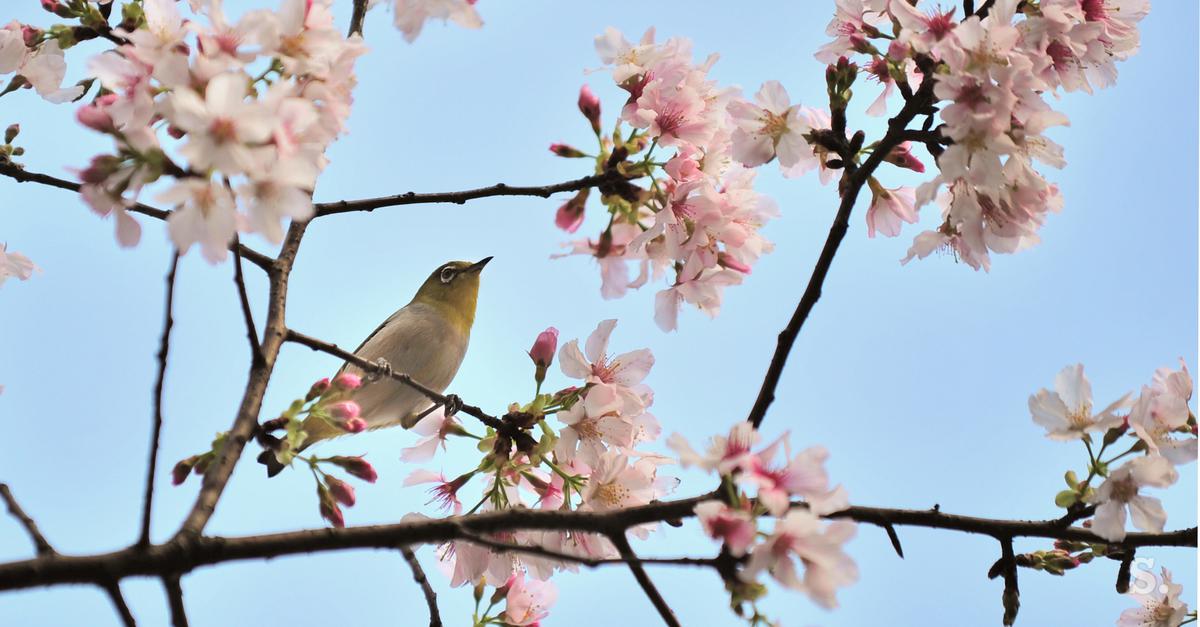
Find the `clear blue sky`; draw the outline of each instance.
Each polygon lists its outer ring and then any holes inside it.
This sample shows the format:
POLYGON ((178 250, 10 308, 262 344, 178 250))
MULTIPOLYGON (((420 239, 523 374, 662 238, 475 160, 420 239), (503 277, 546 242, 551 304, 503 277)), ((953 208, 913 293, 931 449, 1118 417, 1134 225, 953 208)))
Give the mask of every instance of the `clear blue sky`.
MULTIPOLYGON (((830 471, 857 504, 925 508, 992 517, 1050 518, 1063 471, 1083 467, 1080 447, 1047 441, 1029 418, 1025 400, 1067 364, 1084 362, 1100 404, 1147 383, 1155 367, 1197 358, 1197 65, 1193 47, 1198 7, 1190 2, 1159 2, 1143 25, 1143 51, 1122 66, 1119 84, 1095 96, 1069 96, 1058 102, 1073 124, 1051 134, 1067 148, 1068 168, 1051 174, 1067 199, 1063 214, 1050 216, 1041 246, 1015 256, 997 256, 988 275, 941 257, 900 267, 914 227, 899 238, 868 240, 860 206, 818 306, 797 344, 764 428, 768 437, 790 429, 795 446, 822 444, 831 450, 830 471)), ((486 270, 472 345, 452 390, 475 404, 495 408, 528 396, 527 345, 549 324, 569 338, 585 336, 601 318, 619 317, 613 349, 652 348, 658 361, 649 379, 664 428, 700 441, 746 416, 781 329, 804 286, 835 209, 834 192, 810 178, 791 182, 765 167, 760 188, 778 199, 784 216, 765 230, 778 245, 741 287, 731 288, 717 320, 687 311, 675 335, 656 330, 649 288, 615 302, 600 299, 598 273, 587 258, 547 261, 563 238, 552 225, 556 199, 483 199, 461 206, 400 207, 324 219, 309 229, 292 278, 288 323, 299 330, 351 347, 407 299, 430 270, 444 260, 496 256, 486 270)), ((588 80, 603 99, 607 125, 622 100, 605 75, 582 72, 598 65, 591 39, 610 24, 635 37, 647 26, 694 40, 697 54, 722 53, 713 75, 753 93, 763 80, 780 79, 795 99, 818 106, 824 94, 822 67, 810 55, 822 42, 833 2, 688 5, 628 1, 582 4, 483 1, 480 32, 430 24, 415 45, 406 45, 382 9, 370 14, 350 134, 335 145, 315 196, 324 200, 507 184, 553 183, 585 174, 582 163, 553 158, 545 149, 552 140, 587 144, 589 131, 573 106, 578 88, 588 80)), ((75 553, 115 550, 136 539, 168 247, 162 225, 146 220, 142 246, 119 251, 111 229, 68 192, 0 180, 0 239, 36 260, 45 274, 0 289, 0 425, 0 474, 61 551, 75 553)), ((193 625, 410 625, 425 621, 423 601, 398 553, 363 551, 204 568, 183 580, 193 625)), ((798 595, 774 592, 763 606, 787 625, 999 624, 1001 584, 983 576, 999 552, 991 539, 900 528, 907 558, 897 559, 881 531, 864 525, 848 549, 861 566, 861 581, 841 594, 842 609, 826 613, 798 595)), ((194 253, 181 263, 162 455, 167 468, 229 426, 244 382, 248 358, 229 265, 209 267, 194 253)), ((310 477, 297 471, 268 482, 248 457, 234 476, 208 531, 219 534, 247 534, 319 526, 310 477)), ((1104 560, 1059 578, 1022 570, 1020 626, 1110 624, 1132 602, 1112 592, 1117 563, 1104 560)), ((28 168, 60 175, 108 146, 73 123, 71 106, 54 107, 25 92, 0 98, 0 125, 20 121, 28 168)), ((556 578, 562 594, 547 625, 654 624, 653 611, 624 568, 556 578)), ((352 523, 388 522, 425 507, 421 489, 403 487, 398 451, 416 438, 395 430, 341 440, 327 450, 369 454, 383 476, 347 514, 352 523)), ((94 588, 72 587, 0 595, 0 625, 117 625, 106 597, 94 588)), ((711 572, 657 569, 652 573, 686 625, 736 625, 719 580, 711 572)), ((333 359, 288 345, 268 391, 264 412, 273 412, 338 365, 333 359)), ((194 497, 197 483, 174 489, 161 474, 153 536, 162 541, 176 528, 194 497)), ((1196 525, 1196 467, 1193 463, 1165 496, 1170 529, 1196 525)), ((129 580, 123 587, 143 625, 166 624, 166 605, 156 580, 129 580)), ((469 620, 470 591, 449 589, 427 548, 420 550, 450 625, 469 620)), ((716 550, 691 526, 657 535, 642 549, 668 555, 716 550)), ((1172 569, 1195 604, 1195 551, 1154 549, 1142 555, 1172 569)), ((30 556, 27 539, 9 518, 0 516, 0 560, 30 556)), ((256 269, 247 270, 258 320, 265 314, 265 281, 256 269)), ((48 16, 30 2, 2 16, 46 25, 48 16)), ((452 471, 472 463, 465 448, 433 465, 452 471)), ((704 490, 709 482, 685 472, 681 497, 704 490)), ((78 72, 91 45, 70 53, 72 72, 78 72)), ((858 112, 875 96, 863 85, 858 112)), ((602 228, 594 212, 583 231, 602 228)), ((918 180, 891 173, 889 183, 918 180)), ((337 2, 344 25, 349 2, 337 2)), ((1046 547, 1027 540, 1017 550, 1046 547)))

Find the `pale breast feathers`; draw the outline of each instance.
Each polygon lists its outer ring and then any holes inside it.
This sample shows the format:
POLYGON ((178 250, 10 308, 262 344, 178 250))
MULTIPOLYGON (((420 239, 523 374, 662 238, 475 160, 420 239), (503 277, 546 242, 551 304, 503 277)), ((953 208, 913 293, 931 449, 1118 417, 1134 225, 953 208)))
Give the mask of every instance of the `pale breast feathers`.
MULTIPOLYGON (((373 363, 383 357, 392 367, 394 372, 409 374, 417 381, 440 393, 448 387, 461 364, 467 348, 468 336, 456 330, 430 306, 420 303, 413 303, 396 312, 359 347, 355 354, 373 363)), ((372 429, 393 425, 429 406, 431 402, 419 392, 394 380, 381 379, 367 384, 355 394, 354 399, 362 410, 361 415, 372 429)), ((357 368, 348 365, 346 371, 362 374, 357 368)))

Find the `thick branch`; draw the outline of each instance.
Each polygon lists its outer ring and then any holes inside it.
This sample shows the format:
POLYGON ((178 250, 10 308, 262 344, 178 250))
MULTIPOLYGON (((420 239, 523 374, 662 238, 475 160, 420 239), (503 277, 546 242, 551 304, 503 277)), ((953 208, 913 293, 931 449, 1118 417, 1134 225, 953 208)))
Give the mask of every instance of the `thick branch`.
MULTIPOLYGON (((526 529, 593 532, 607 535, 616 530, 643 524, 693 517, 696 504, 716 498, 713 493, 700 496, 605 512, 511 509, 468 516, 339 529, 317 529, 243 537, 189 537, 143 548, 133 547, 111 553, 85 556, 47 555, 33 559, 0 564, 0 591, 69 583, 99 583, 130 576, 160 576, 171 573, 186 573, 198 567, 227 562, 317 552, 367 548, 394 550, 398 546, 466 539, 463 532, 474 536, 526 529)), ((1110 543, 1084 528, 1060 526, 1056 520, 1038 521, 1001 520, 952 515, 938 511, 853 507, 827 517, 844 518, 880 526, 887 523, 981 534, 993 537, 1037 537, 1109 544, 1114 547, 1168 546, 1197 547, 1197 529, 1193 528, 1161 533, 1129 533, 1121 543, 1110 543)))
POLYGON ((821 296, 822 287, 841 242, 848 230, 850 213, 864 184, 890 151, 901 142, 907 125, 931 103, 934 80, 927 77, 912 99, 907 101, 901 111, 889 121, 889 129, 866 161, 858 169, 848 162, 840 205, 825 243, 802 296, 790 320, 778 337, 777 346, 755 402, 746 419, 758 428, 775 396, 775 392, 790 352, 809 314, 821 296))
POLYGON ((365 17, 367 10, 368 0, 354 0, 351 18, 347 36, 362 35, 365 17))
MULTIPOLYGON (((10 163, 0 163, 0 175, 7 176, 21 183, 32 182, 79 193, 82 184, 48 175, 28 171, 10 163)), ((242 257, 264 270, 270 271, 272 267, 272 259, 265 255, 240 244, 231 244, 231 251, 236 245, 236 251, 240 253, 242 257)), ((165 221, 171 212, 140 203, 136 203, 126 209, 129 211, 165 221)))
POLYGON ((57 553, 41 532, 36 523, 19 505, 7 484, 0 483, 0 497, 5 503, 10 514, 19 522, 31 539, 39 556, 53 556, 57 553))
POLYGON ((510 186, 502 183, 487 187, 454 192, 426 193, 409 192, 397 195, 355 200, 346 200, 315 204, 317 217, 334 214, 358 211, 372 211, 378 208, 393 206, 416 204, 447 203, 462 204, 473 199, 496 196, 534 196, 546 198, 557 192, 577 191, 586 188, 602 186, 609 183, 625 180, 616 170, 560 183, 543 186, 510 186))
MULTIPOLYGON (((304 222, 293 222, 290 226, 270 275, 270 290, 267 315, 261 346, 262 360, 251 365, 247 383, 235 420, 225 440, 224 448, 206 471, 199 495, 176 537, 176 544, 185 544, 187 538, 199 535, 211 517, 222 492, 229 479, 245 445, 257 427, 257 420, 265 391, 286 332, 285 321, 285 310, 288 279, 302 238, 308 224, 304 222)), ((174 572, 185 572, 179 568, 174 572)))
POLYGON ((443 627, 437 603, 437 596, 430 583, 414 552, 407 546, 402 546, 400 549, 403 556, 412 571, 414 581, 421 587, 424 596, 428 607, 430 618, 430 627, 443 627))
POLYGON ((173 305, 176 275, 179 261, 178 251, 172 250, 172 258, 166 278, 166 286, 164 323, 160 341, 160 347, 157 354, 158 368, 154 391, 154 421, 150 446, 150 452, 144 496, 140 533, 138 544, 144 546, 150 543, 150 529, 155 479, 157 474, 157 464, 163 421, 162 405, 163 401, 163 391, 169 351, 170 334, 173 326, 173 305))

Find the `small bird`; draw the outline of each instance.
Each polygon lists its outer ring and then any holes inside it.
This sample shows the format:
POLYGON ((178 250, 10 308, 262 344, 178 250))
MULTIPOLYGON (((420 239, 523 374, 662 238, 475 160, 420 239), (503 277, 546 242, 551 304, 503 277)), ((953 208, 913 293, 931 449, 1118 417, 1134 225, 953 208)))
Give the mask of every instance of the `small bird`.
MULTIPOLYGON (((465 356, 474 319, 480 282, 480 272, 493 257, 489 256, 477 262, 453 261, 442 264, 427 278, 411 301, 388 318, 366 338, 354 352, 356 356, 374 363, 386 362, 394 372, 410 374, 414 380, 439 393, 447 388, 455 376, 465 356)), ((365 385, 355 392, 352 398, 360 407, 359 417, 366 421, 369 430, 399 425, 410 429, 417 421, 417 417, 432 404, 424 394, 393 379, 383 378, 372 381, 364 377, 365 385)), ((302 448, 345 433, 322 419, 310 417, 301 426, 308 435, 302 448)), ((260 458, 272 476, 283 468, 271 453, 260 458)), ((339 371, 364 376, 363 370, 347 362, 339 371)))

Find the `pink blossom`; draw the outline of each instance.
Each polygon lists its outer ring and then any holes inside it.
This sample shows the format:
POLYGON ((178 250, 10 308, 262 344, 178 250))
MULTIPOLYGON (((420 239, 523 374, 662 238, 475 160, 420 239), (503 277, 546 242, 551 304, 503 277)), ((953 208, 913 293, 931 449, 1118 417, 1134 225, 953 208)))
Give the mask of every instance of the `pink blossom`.
POLYGON ((911 224, 916 223, 918 218, 917 211, 914 206, 915 198, 914 188, 908 187, 900 187, 893 189, 885 189, 872 178, 870 182, 872 193, 872 203, 867 212, 866 219, 868 227, 868 237, 874 237, 877 230, 885 236, 892 237, 899 235, 902 221, 911 224))
POLYGON ((922 173, 925 171, 925 166, 911 151, 911 143, 906 141, 901 143, 892 149, 884 159, 887 162, 902 168, 909 169, 915 172, 922 173))
POLYGON ((457 496, 457 492, 471 477, 470 473, 461 476, 449 481, 441 474, 426 470, 419 469, 412 472, 402 484, 406 487, 426 483, 435 484, 428 490, 432 497, 428 504, 437 503, 440 508, 447 511, 452 510, 456 516, 462 512, 462 505, 457 496))
POLYGON ((504 622, 509 625, 518 626, 533 626, 549 615, 549 607, 553 605, 557 598, 557 588, 552 582, 526 578, 524 573, 519 572, 512 575, 505 585, 508 589, 505 599, 504 622))
POLYGON ((345 482, 330 476, 325 476, 325 482, 329 489, 330 493, 336 501, 345 506, 349 507, 354 505, 356 500, 355 492, 353 486, 345 482))
POLYGON ((1161 583, 1157 582, 1151 589, 1139 591, 1131 590, 1128 594, 1139 602, 1141 607, 1124 610, 1117 621, 1117 627, 1177 627, 1186 621, 1188 614, 1188 606, 1179 598, 1183 590, 1182 586, 1173 582, 1171 572, 1164 567, 1161 571, 1161 583))
POLYGON ((1145 486, 1164 488, 1174 484, 1178 478, 1178 473, 1168 460, 1158 456, 1146 456, 1133 459, 1110 473, 1105 481, 1086 501, 1097 505, 1091 528, 1095 534, 1109 541, 1119 542, 1125 538, 1126 508, 1131 516, 1134 526, 1144 531, 1160 533, 1165 525, 1167 515, 1159 499, 1140 495, 1140 489, 1145 486))
POLYGON ((557 208, 555 219, 555 225, 559 228, 569 233, 574 233, 582 225, 585 215, 586 193, 581 192, 557 208), (580 199, 580 194, 582 194, 582 202, 580 199))
POLYGON ((359 405, 353 401, 340 401, 329 406, 328 411, 334 418, 345 421, 353 419, 358 417, 361 411, 359 405))
POLYGON ((715 471, 721 475, 729 475, 735 471, 751 465, 751 449, 759 440, 761 436, 750 422, 744 421, 734 425, 727 437, 717 436, 710 438, 705 454, 701 455, 692 448, 683 435, 674 432, 667 440, 667 444, 679 457, 681 465, 685 468, 695 465, 709 472, 715 471))
POLYGON ((777 81, 768 81, 758 90, 753 104, 740 99, 729 103, 728 110, 735 128, 732 137, 733 156, 745 166, 754 167, 768 162, 778 156, 780 167, 785 170, 793 168, 802 162, 815 162, 815 157, 804 136, 811 130, 801 113, 799 105, 791 106, 789 96, 783 86, 777 81))
POLYGON ((21 253, 8 250, 6 243, 0 243, 0 287, 10 276, 22 281, 28 280, 34 273, 42 271, 28 257, 21 253))
POLYGON ((358 375, 351 373, 343 373, 336 376, 331 382, 332 386, 342 391, 352 391, 358 389, 362 384, 362 379, 358 375))
POLYGON ((1128 424, 1147 447, 1150 453, 1162 456, 1175 465, 1190 463, 1197 459, 1197 438, 1181 436, 1181 432, 1188 432, 1188 422, 1191 415, 1188 402, 1192 394, 1192 380, 1185 363, 1181 360, 1181 370, 1175 371, 1163 367, 1156 371, 1152 385, 1144 386, 1128 417, 1128 424))
POLYGON ((171 93, 168 117, 172 123, 188 133, 188 142, 179 150, 195 168, 204 169, 215 168, 230 174, 247 173, 257 166, 251 144, 265 142, 271 134, 269 111, 259 104, 246 102, 247 79, 242 73, 222 73, 211 80, 201 96, 185 88, 171 93))
POLYGON ((580 351, 577 340, 572 340, 564 345, 559 352, 560 366, 564 375, 572 378, 585 380, 589 383, 612 385, 627 387, 640 383, 648 374, 654 363, 654 357, 648 348, 627 352, 611 358, 607 353, 609 338, 618 321, 611 319, 601 322, 588 338, 585 345, 585 351, 580 351))
POLYGON ((170 188, 157 196, 158 200, 176 206, 168 218, 168 231, 174 244, 182 253, 186 253, 194 243, 200 244, 202 254, 207 261, 214 264, 226 260, 228 247, 236 232, 235 205, 232 194, 227 187, 215 180, 189 177, 179 181, 170 188))
POLYGON ((422 462, 433 458, 439 446, 445 451, 446 441, 449 435, 462 432, 462 428, 454 418, 446 416, 443 408, 439 407, 416 423, 410 431, 425 437, 413 446, 402 449, 400 459, 407 462, 422 462))
POLYGON ((1064 368, 1056 377, 1053 391, 1043 389, 1030 396, 1028 403, 1034 422, 1047 429, 1047 437, 1054 440, 1068 440, 1084 438, 1088 432, 1103 431, 1121 424, 1121 419, 1115 412, 1128 406, 1131 395, 1127 394, 1097 413, 1093 413, 1091 384, 1085 375, 1082 363, 1064 368))
POLYGON ((406 41, 412 43, 420 34, 426 21, 436 19, 453 22, 462 27, 472 29, 480 28, 483 23, 474 6, 476 0, 394 0, 394 21, 396 28, 401 30, 406 41))
POLYGON ((533 345, 528 353, 535 364, 541 367, 547 367, 552 363, 557 347, 558 336, 559 332, 555 327, 548 327, 547 329, 538 334, 533 345))
POLYGON ((734 509, 718 501, 706 501, 696 506, 694 510, 705 533, 711 537, 722 541, 734 557, 742 557, 754 543, 757 530, 754 517, 745 509, 734 509))
POLYGON ((837 520, 824 525, 812 512, 796 508, 777 522, 772 534, 751 552, 749 561, 740 575, 745 581, 754 581, 762 571, 767 571, 777 581, 786 587, 803 592, 823 607, 832 608, 837 606, 836 592, 838 588, 846 586, 857 580, 858 570, 853 560, 843 551, 842 546, 855 535, 856 525, 848 520, 837 520), (799 572, 794 557, 803 567, 803 572, 799 572))
POLYGON ((361 418, 351 418, 342 424, 343 429, 350 433, 359 433, 366 430, 368 427, 368 423, 361 418))
POLYGON ((844 489, 840 486, 831 489, 824 463, 828 456, 827 450, 819 446, 809 447, 792 457, 786 433, 767 448, 751 457, 743 468, 744 472, 737 477, 740 484, 757 486, 759 502, 774 516, 783 516, 789 509, 791 496, 803 497, 808 506, 808 510, 818 515, 825 515, 845 509, 848 505, 848 499, 844 489), (784 452, 784 464, 780 466, 774 464, 774 458, 781 447, 784 452))

